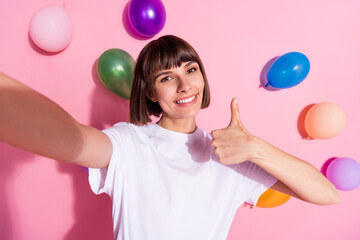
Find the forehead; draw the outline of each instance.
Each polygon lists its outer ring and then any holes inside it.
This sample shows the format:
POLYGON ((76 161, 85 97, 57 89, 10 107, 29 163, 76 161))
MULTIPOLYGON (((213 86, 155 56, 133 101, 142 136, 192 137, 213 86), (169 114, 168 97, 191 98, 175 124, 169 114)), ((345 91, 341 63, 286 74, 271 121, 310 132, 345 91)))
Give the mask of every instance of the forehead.
POLYGON ((178 65, 174 65, 169 68, 167 68, 159 69, 157 72, 169 70, 178 68, 182 68, 187 67, 193 64, 197 64, 197 62, 195 61, 184 61, 186 62, 182 62, 178 65))
POLYGON ((195 62, 199 62, 197 56, 194 52, 176 49, 167 50, 161 49, 163 51, 152 51, 149 55, 149 57, 146 64, 147 66, 145 67, 148 71, 147 75, 150 76, 159 71, 172 68, 179 67, 183 64, 188 62, 191 61, 195 62))

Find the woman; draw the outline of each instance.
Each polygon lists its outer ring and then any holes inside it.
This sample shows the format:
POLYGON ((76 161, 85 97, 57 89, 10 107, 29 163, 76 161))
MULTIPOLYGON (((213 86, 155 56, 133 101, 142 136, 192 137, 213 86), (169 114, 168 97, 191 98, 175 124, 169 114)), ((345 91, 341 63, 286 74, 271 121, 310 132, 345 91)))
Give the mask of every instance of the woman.
POLYGON ((238 206, 244 202, 255 204, 260 195, 269 187, 313 204, 332 204, 338 202, 338 194, 333 185, 317 170, 309 164, 280 150, 261 139, 250 134, 243 125, 240 119, 237 101, 233 99, 231 103, 231 121, 227 128, 212 131, 211 135, 197 127, 195 118, 200 109, 208 107, 210 100, 210 93, 207 79, 203 65, 196 51, 182 39, 169 35, 150 42, 140 53, 134 71, 134 79, 130 102, 130 123, 120 123, 111 128, 102 131, 80 124, 59 107, 48 99, 7 76, 0 75, 0 103, 2 107, 0 115, 0 140, 29 151, 62 161, 70 162, 90 168, 89 179, 92 190, 97 194, 105 192, 113 199, 114 239, 225 239, 238 206), (151 115, 161 117, 156 124, 149 124, 151 115))

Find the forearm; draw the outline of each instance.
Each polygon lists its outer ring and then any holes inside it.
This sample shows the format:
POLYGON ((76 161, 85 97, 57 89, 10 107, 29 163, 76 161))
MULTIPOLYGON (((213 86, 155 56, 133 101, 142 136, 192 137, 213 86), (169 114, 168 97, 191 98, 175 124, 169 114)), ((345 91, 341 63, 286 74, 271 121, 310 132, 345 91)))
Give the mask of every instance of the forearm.
POLYGON ((49 99, 17 81, 1 73, 0 74, 0 141, 4 142, 31 152, 59 160, 64 161, 73 161, 81 151, 82 143, 82 126, 60 107, 49 99))
POLYGON ((283 183, 302 199, 309 202, 317 204, 327 204, 336 203, 338 200, 338 194, 336 189, 332 183, 326 179, 326 177, 313 166, 310 164, 279 149, 260 139, 256 140, 260 142, 259 145, 261 149, 258 153, 256 157, 250 160, 261 167, 283 183))

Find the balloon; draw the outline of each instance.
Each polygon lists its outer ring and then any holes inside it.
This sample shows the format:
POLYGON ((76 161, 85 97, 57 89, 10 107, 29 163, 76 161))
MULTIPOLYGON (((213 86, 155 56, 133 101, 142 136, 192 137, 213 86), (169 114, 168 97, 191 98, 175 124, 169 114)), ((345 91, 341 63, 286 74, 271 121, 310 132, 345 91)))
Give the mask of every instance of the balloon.
POLYGON ((102 82, 109 90, 123 98, 128 99, 130 98, 134 66, 134 59, 126 52, 120 49, 113 48, 115 49, 110 49, 104 52, 100 57, 97 65, 97 69, 98 75, 102 82))
POLYGON ((68 14, 62 7, 56 6, 47 6, 37 11, 33 16, 30 23, 29 29, 29 33, 32 40, 38 47, 48 52, 57 52, 62 50, 68 46, 71 40, 72 36, 72 24, 70 18, 68 14))
POLYGON ((266 87, 270 85, 275 88, 281 88, 279 89, 289 88, 297 85, 305 79, 309 72, 310 67, 310 63, 308 59, 304 54, 297 52, 291 52, 281 56, 273 62, 269 69, 267 76, 268 84, 267 82, 266 87))
POLYGON ((151 37, 160 32, 162 28, 163 28, 165 24, 166 16, 165 8, 161 0, 131 0, 129 4, 129 20, 133 28, 141 35, 147 37, 151 37))
POLYGON ((308 135, 313 138, 318 139, 326 139, 334 137, 340 133, 345 127, 346 123, 346 116, 345 112, 341 108, 341 107, 333 103, 327 102, 324 102, 313 105, 306 114, 305 119, 305 129, 308 135))
POLYGON ((336 188, 340 190, 347 191, 353 190, 360 186, 360 164, 356 161, 350 158, 337 158, 331 162, 327 168, 326 173, 326 177, 334 184, 336 188))
POLYGON ((264 192, 260 197, 256 205, 257 207, 266 208, 270 208, 279 206, 283 204, 289 200, 291 196, 277 191, 270 188, 264 192))

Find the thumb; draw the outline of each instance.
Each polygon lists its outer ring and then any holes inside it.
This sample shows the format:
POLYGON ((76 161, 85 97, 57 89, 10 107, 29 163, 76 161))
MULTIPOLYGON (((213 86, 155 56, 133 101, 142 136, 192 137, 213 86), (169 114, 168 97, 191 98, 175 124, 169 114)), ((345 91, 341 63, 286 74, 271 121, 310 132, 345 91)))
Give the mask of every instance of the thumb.
POLYGON ((231 111, 231 120, 228 127, 242 127, 241 121, 240 118, 238 102, 237 98, 233 98, 231 102, 231 107, 230 105, 231 111))

